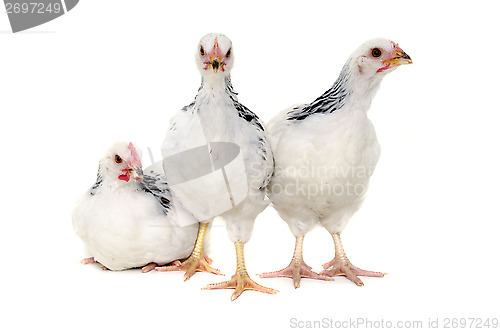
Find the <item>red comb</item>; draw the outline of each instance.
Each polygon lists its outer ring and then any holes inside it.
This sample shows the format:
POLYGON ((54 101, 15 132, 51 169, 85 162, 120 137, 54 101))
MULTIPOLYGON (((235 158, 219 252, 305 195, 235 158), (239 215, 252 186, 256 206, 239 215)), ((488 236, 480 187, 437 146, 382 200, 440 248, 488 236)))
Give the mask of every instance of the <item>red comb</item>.
POLYGON ((139 158, 136 150, 134 145, 133 145, 131 141, 129 144, 129 148, 131 157, 131 164, 135 166, 142 166, 141 163, 140 158, 139 158))

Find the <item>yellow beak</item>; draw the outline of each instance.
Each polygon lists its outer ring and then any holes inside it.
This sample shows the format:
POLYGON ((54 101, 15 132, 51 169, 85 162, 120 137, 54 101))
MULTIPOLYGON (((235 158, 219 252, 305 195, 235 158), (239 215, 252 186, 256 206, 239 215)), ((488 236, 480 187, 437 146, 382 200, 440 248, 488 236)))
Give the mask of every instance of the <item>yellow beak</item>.
POLYGON ((389 63, 394 66, 402 65, 407 64, 411 64, 413 63, 412 60, 408 54, 407 54, 403 51, 400 51, 396 52, 396 57, 393 58, 385 61, 385 63, 389 63))

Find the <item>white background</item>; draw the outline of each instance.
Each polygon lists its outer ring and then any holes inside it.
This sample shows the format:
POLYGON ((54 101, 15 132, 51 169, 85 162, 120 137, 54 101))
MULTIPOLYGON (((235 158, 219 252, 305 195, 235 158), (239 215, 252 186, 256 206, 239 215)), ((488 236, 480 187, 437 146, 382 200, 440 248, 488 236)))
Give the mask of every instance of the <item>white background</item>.
MULTIPOLYGON (((12 34, 6 14, 0 12, 0 81, 2 196, 0 243, 2 278, 0 324, 21 329, 82 330, 123 329, 194 330, 288 330, 293 318, 303 321, 330 319, 341 321, 362 318, 378 321, 421 320, 426 327, 430 318, 463 317, 492 318, 498 315, 499 192, 499 73, 498 9, 493 2, 476 2, 471 6, 455 2, 362 1, 335 3, 331 1, 250 1, 242 3, 217 1, 168 1, 82 0, 72 11, 58 19, 25 32, 12 34), (130 140, 145 151, 150 146, 156 158, 171 115, 193 100, 201 79, 193 61, 198 40, 208 32, 223 32, 233 40, 235 61, 232 79, 241 101, 266 121, 282 109, 299 102, 310 102, 332 85, 349 54, 365 40, 381 36, 395 40, 412 58, 415 64, 402 67, 386 77, 370 111, 383 151, 365 204, 346 229, 342 239, 351 262, 365 269, 389 272, 384 279, 363 278, 366 287, 358 287, 341 277, 332 282, 304 280, 296 291, 290 279, 261 279, 255 276, 256 282, 281 290, 277 296, 246 291, 235 303, 230 301, 231 290, 201 291, 205 284, 227 280, 235 271, 234 249, 221 223, 213 227, 210 255, 226 277, 199 273, 184 284, 181 272, 141 274, 139 270, 111 272, 77 263, 85 254, 71 227, 71 211, 77 199, 95 181, 98 159, 113 141, 130 140)), ((247 268, 252 275, 285 267, 292 256, 294 240, 286 225, 270 207, 256 220, 253 237, 246 247, 247 268)), ((317 270, 333 257, 333 243, 327 231, 317 228, 305 238, 305 260, 317 270)))

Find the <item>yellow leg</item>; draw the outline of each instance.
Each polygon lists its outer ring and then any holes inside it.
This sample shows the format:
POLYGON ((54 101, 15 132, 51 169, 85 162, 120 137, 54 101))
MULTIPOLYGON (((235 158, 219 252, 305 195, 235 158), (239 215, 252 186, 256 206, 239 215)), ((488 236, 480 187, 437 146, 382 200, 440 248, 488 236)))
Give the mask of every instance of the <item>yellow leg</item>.
POLYGON ((302 252, 304 236, 298 236, 296 240, 295 248, 293 257, 289 265, 285 268, 281 270, 274 272, 269 272, 258 275, 263 278, 285 277, 292 278, 294 282, 294 287, 299 289, 301 277, 328 281, 333 279, 332 277, 321 275, 315 272, 313 272, 311 267, 307 265, 304 261, 302 252))
POLYGON ((224 282, 208 285, 202 289, 235 289, 235 290, 231 297, 232 301, 236 300, 245 290, 252 290, 270 294, 275 294, 279 291, 273 289, 262 286, 256 283, 250 278, 246 269, 244 257, 244 243, 240 242, 236 242, 235 244, 237 263, 237 267, 235 275, 232 276, 231 280, 224 282))
POLYGON ((185 271, 184 280, 185 282, 187 280, 197 272, 208 272, 219 275, 223 274, 217 269, 212 268, 209 264, 213 261, 204 255, 203 254, 203 248, 204 238, 209 225, 209 223, 200 223, 198 234, 196 241, 195 246, 189 258, 181 263, 177 261, 172 265, 164 266, 155 268, 158 271, 185 271))
POLYGON ((359 286, 364 286, 363 282, 357 276, 379 277, 383 277, 385 273, 369 271, 363 270, 353 265, 348 259, 341 242, 340 233, 333 233, 332 236, 335 246, 335 256, 333 260, 323 265, 324 269, 325 269, 322 273, 322 275, 333 277, 336 276, 344 276, 359 286), (331 267, 328 271, 327 269, 331 267))

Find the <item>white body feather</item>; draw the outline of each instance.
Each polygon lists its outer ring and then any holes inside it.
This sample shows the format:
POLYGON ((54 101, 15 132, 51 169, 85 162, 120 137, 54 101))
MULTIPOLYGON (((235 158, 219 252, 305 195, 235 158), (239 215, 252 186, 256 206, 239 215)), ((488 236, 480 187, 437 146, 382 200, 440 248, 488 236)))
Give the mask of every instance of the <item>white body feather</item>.
MULTIPOLYGON (((196 98, 194 103, 180 112, 173 118, 162 147, 163 158, 212 142, 230 142, 238 145, 244 161, 246 178, 248 185, 248 196, 234 208, 220 215, 226 222, 229 237, 233 241, 247 242, 251 235, 254 219, 269 204, 265 200, 264 187, 273 168, 273 162, 270 147, 264 132, 259 130, 249 122, 239 116, 233 102, 225 89, 224 81, 205 81, 196 98), (204 130, 200 136, 199 123, 204 130)), ((212 186, 208 182, 206 188, 194 184, 192 188, 184 187, 184 192, 179 192, 177 188, 171 188, 195 216, 202 212, 207 215, 207 211, 214 207, 212 201, 204 191, 212 186)), ((217 154, 211 157, 217 159, 217 154)), ((165 170, 166 175, 169 170, 165 170)))
POLYGON ((281 113, 270 122, 267 129, 275 160, 275 173, 268 186, 273 204, 280 215, 287 223, 295 236, 305 235, 314 225, 320 223, 331 232, 341 232, 351 217, 361 206, 371 176, 380 156, 380 149, 373 126, 366 114, 367 105, 349 103, 342 108, 330 114, 316 114, 298 122, 292 122, 285 120, 289 109, 281 113))
POLYGON ((73 226, 76 233, 83 241, 96 260, 111 270, 120 270, 143 266, 149 263, 154 262, 160 265, 189 256, 194 246, 197 234, 198 224, 180 227, 177 222, 177 212, 173 204, 166 215, 155 197, 143 191, 136 185, 116 180, 110 185, 105 179, 100 190, 93 195, 86 192, 78 202, 73 213, 73 226))

